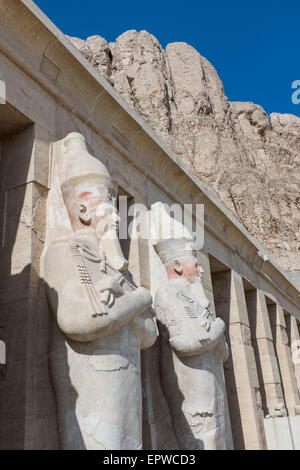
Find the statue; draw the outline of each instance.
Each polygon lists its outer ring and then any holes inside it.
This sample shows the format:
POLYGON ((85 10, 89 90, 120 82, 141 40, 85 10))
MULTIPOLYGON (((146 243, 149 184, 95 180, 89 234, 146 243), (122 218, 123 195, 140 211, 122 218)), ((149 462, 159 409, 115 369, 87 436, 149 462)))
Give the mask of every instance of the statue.
POLYGON ((215 318, 209 309, 209 303, 202 286, 201 277, 203 270, 198 264, 193 245, 193 238, 184 226, 170 217, 162 203, 152 204, 151 217, 151 230, 154 249, 165 267, 168 279, 160 285, 155 296, 155 308, 161 339, 161 378, 163 391, 168 403, 176 436, 181 449, 225 449, 231 445, 231 430, 226 428, 227 424, 226 398, 222 367, 222 362, 228 358, 228 348, 224 337, 225 325, 221 318, 215 318))
POLYGON ((63 140, 64 151, 67 159, 65 182, 60 187, 73 231, 71 237, 59 238, 51 243, 46 252, 44 274, 48 301, 55 320, 53 327, 50 356, 50 370, 56 401, 61 449, 135 450, 141 448, 142 406, 140 360, 140 350, 148 348, 155 342, 157 334, 156 325, 148 309, 152 302, 150 293, 142 287, 137 287, 126 279, 127 262, 124 258, 118 237, 119 216, 116 207, 116 189, 105 166, 87 152, 84 136, 73 132, 63 140))

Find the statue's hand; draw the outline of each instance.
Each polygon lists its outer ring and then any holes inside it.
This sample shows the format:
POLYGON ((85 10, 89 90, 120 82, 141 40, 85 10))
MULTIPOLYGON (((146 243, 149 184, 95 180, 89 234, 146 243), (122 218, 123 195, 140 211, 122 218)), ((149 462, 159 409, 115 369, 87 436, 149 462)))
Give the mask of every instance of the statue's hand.
POLYGON ((132 327, 136 334, 141 340, 141 349, 147 349, 153 345, 157 337, 157 329, 156 324, 151 313, 148 308, 142 313, 134 318, 132 322, 132 327))
POLYGON ((96 283, 95 287, 98 292, 110 291, 116 296, 120 296, 124 294, 125 292, 123 288, 115 278, 111 276, 105 276, 96 283))
POLYGON ((228 359, 230 354, 226 339, 225 334, 224 334, 218 344, 218 348, 222 362, 224 362, 228 359))
POLYGON ((216 340, 221 339, 225 332, 225 325, 224 321, 220 318, 218 317, 211 323, 210 328, 210 333, 211 339, 216 340))
POLYGON ((139 298, 142 305, 146 308, 151 306, 152 304, 152 297, 150 291, 142 287, 139 287, 135 292, 136 294, 139 298))

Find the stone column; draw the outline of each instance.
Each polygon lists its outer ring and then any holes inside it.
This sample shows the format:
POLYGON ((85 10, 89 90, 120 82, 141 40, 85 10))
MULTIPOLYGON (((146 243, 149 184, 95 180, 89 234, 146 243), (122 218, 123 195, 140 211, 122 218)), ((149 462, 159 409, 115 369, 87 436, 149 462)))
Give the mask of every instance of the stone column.
POLYGON ((253 344, 256 355, 257 362, 261 384, 263 406, 265 415, 285 414, 284 408, 280 409, 280 404, 285 404, 284 399, 279 369, 273 342, 273 338, 267 305, 264 293, 255 289, 247 292, 247 303, 252 332, 253 344))
MULTIPOLYGON (((157 450, 157 435, 154 406, 155 394, 152 389, 158 384, 153 382, 158 379, 159 371, 158 359, 155 364, 153 363, 157 350, 157 343, 153 347, 141 351, 141 369, 143 410, 143 420, 142 429, 143 449, 150 450, 157 450)), ((128 268, 134 280, 137 284, 149 289, 151 287, 149 262, 149 241, 144 237, 148 232, 148 226, 147 211, 143 212, 142 204, 132 199, 129 203, 130 222, 132 225, 132 235, 137 230, 136 223, 137 217, 144 230, 142 236, 138 238, 129 239, 128 268), (135 209, 132 209, 133 204, 136 204, 135 209), (137 210, 139 213, 137 216, 137 210)))
POLYGON ((223 318, 227 326, 228 340, 231 354, 225 365, 225 376, 234 445, 234 449, 246 449, 257 450, 266 448, 261 402, 258 378, 254 353, 251 343, 251 335, 243 283, 241 276, 232 270, 213 274, 213 282, 215 302, 217 315, 223 318))
POLYGON ((282 381, 283 389, 287 408, 289 416, 294 416, 297 408, 300 413, 300 403, 298 390, 294 367, 286 329, 286 323, 282 307, 276 304, 270 306, 271 313, 274 317, 276 327, 275 331, 276 337, 276 348, 282 381))
MULTIPOLYGON (((202 250, 198 252, 198 261, 204 271, 202 278, 202 283, 205 294, 210 303, 209 307, 212 313, 218 316, 216 310, 213 289, 212 277, 211 273, 209 255, 204 251, 202 250)), ((225 397, 226 417, 225 415, 226 423, 226 427, 227 431, 226 436, 227 441, 226 444, 226 449, 233 449, 233 443, 231 425, 228 399, 227 395, 227 391, 225 388, 225 397)), ((220 374, 223 378, 226 386, 224 371, 224 362, 221 366, 220 374)))

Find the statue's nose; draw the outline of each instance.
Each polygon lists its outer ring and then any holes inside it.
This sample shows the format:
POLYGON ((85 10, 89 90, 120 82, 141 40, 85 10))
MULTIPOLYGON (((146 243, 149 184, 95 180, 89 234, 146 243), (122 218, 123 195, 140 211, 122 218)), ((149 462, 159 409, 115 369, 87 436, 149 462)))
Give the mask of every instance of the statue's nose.
POLYGON ((119 225, 120 221, 120 218, 118 214, 116 213, 114 213, 111 218, 112 222, 118 225, 119 225))

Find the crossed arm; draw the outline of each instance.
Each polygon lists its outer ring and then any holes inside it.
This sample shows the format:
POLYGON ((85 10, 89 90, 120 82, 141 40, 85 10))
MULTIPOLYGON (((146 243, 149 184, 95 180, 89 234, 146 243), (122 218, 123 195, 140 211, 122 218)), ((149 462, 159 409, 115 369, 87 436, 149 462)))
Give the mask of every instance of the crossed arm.
MULTIPOLYGON (((47 297, 51 310, 56 317, 57 323, 62 332, 72 340, 83 342, 88 342, 108 336, 121 328, 143 312, 151 305, 152 301, 150 293, 145 289, 141 287, 132 292, 123 294, 115 301, 113 306, 104 315, 99 307, 99 314, 95 314, 89 298, 85 289, 84 285, 81 284, 67 243, 63 243, 50 246, 46 255, 45 264, 45 277, 47 297)), ((113 286, 108 285, 104 287, 112 288, 113 286)))
POLYGON ((161 323, 162 329, 172 348, 179 357, 189 357, 201 354, 214 349, 224 339, 225 325, 222 319, 217 318, 211 323, 208 331, 201 324, 199 320, 195 318, 190 318, 186 313, 183 302, 177 298, 175 293, 172 288, 165 287, 157 293, 155 301, 155 308, 159 322, 161 323))

